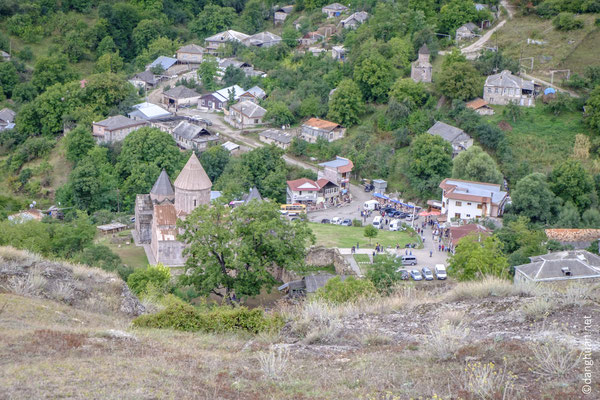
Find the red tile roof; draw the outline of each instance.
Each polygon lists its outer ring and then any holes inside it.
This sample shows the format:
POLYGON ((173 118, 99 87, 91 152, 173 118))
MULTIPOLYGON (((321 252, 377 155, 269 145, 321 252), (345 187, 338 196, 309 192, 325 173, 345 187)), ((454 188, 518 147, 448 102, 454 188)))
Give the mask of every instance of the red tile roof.
POLYGON ((474 233, 478 233, 484 236, 489 236, 492 232, 488 229, 481 225, 477 224, 469 224, 456 227, 449 227, 450 233, 450 237, 452 241, 452 245, 456 246, 459 240, 468 235, 474 233))
POLYGON ((466 107, 471 109, 476 110, 484 106, 487 106, 488 104, 486 101, 480 98, 478 98, 476 99, 471 101, 467 103, 466 102, 466 107))
POLYGON ((316 181, 316 184, 320 187, 318 188, 322 188, 329 183, 331 183, 337 186, 336 184, 325 178, 321 178, 316 181))
POLYGON ((600 229, 546 229, 545 232, 549 240, 555 240, 561 242, 585 242, 594 241, 600 239, 600 229))
POLYGON ((313 128, 320 129, 328 131, 330 131, 340 126, 339 124, 330 121, 324 120, 317 118, 311 118, 304 123, 304 124, 313 128))
POLYGON ((320 190, 320 186, 314 181, 307 178, 300 178, 300 179, 289 181, 287 181, 287 185, 289 186, 292 191, 316 191, 320 190))

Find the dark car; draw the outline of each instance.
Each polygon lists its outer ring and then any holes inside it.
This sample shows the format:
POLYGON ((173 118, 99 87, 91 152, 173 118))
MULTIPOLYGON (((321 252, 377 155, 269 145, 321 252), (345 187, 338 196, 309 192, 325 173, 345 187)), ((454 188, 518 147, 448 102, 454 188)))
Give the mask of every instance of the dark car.
POLYGON ((352 220, 350 219, 344 219, 341 223, 340 225, 345 226, 352 226, 352 220))
POLYGON ((400 275, 400 279, 403 280, 408 280, 410 278, 410 274, 409 274, 408 270, 404 269, 400 269, 397 271, 400 275))
POLYGON ((365 184, 364 186, 364 190, 365 192, 369 192, 373 190, 374 188, 375 187, 371 184, 365 184))
POLYGON ((327 218, 323 219, 320 221, 322 225, 323 224, 329 224, 331 223, 330 219, 325 219, 327 218))
POLYGON ((432 281, 434 278, 432 271, 427 267, 423 267, 421 270, 422 274, 427 281, 432 281))
POLYGON ((382 210, 387 214, 390 214, 396 212, 396 209, 395 209, 391 207, 387 207, 382 210))

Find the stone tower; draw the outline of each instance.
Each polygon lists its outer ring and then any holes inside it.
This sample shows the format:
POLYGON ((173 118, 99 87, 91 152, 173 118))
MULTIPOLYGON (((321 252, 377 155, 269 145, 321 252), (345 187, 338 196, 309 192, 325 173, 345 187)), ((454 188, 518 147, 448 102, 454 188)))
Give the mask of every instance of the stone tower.
POLYGON ((418 59, 412 63, 411 70, 411 78, 416 82, 432 82, 432 66, 430 63, 430 52, 426 44, 422 44, 424 45, 419 49, 418 54, 418 59))
POLYGON ((153 203, 161 203, 167 200, 173 203, 175 198, 175 194, 168 175, 164 169, 163 169, 153 187, 150 193, 150 197, 153 203))
POLYGON ((178 218, 188 214, 197 207, 201 205, 210 203, 210 195, 212 184, 196 155, 193 152, 190 158, 176 179, 174 184, 175 190, 175 207, 178 218))

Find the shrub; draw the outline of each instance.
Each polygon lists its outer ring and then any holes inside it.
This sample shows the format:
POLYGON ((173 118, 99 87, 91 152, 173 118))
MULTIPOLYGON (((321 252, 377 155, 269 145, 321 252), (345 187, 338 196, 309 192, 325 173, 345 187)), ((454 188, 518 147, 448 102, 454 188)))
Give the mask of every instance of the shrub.
POLYGON ((162 288, 165 292, 171 277, 169 268, 159 263, 154 266, 149 266, 144 269, 138 269, 129 275, 127 282, 131 290, 138 295, 143 294, 147 289, 148 284, 151 283, 156 288, 162 288))
POLYGON ((447 319, 439 318, 430 326, 428 338, 425 345, 428 354, 439 360, 447 360, 453 358, 456 353, 462 346, 469 332, 469 330, 460 322, 456 323, 447 319))
POLYGON ((352 221, 352 225, 356 227, 362 227, 362 221, 359 219, 353 219, 352 221))
POLYGON ((473 398, 484 399, 492 399, 496 398, 501 399, 517 398, 515 395, 515 383, 518 377, 507 369, 506 363, 499 369, 493 362, 485 363, 477 362, 469 362, 464 369, 461 381, 464 390, 473 395, 473 398))
POLYGON ((553 379, 558 378, 563 378, 569 376, 574 370, 581 360, 581 352, 567 345, 548 332, 542 340, 529 344, 529 348, 533 355, 533 359, 530 365, 530 370, 535 374, 541 377, 553 379))
POLYGON ((276 349, 272 349, 267 353, 261 353, 257 356, 262 373, 267 377, 274 380, 282 378, 283 375, 286 371, 289 359, 289 350, 280 347, 276 349))
POLYGON ((531 302, 524 305, 521 309, 523 316, 528 320, 532 321, 543 320, 555 309, 557 305, 555 301, 549 298, 540 297, 535 299, 531 302))
POLYGON ((575 18, 574 14, 566 12, 562 12, 554 18, 552 22, 554 27, 558 30, 564 31, 568 31, 583 28, 584 24, 583 21, 579 20, 575 18))
POLYGON ((317 290, 315 294, 316 299, 339 304, 347 302, 354 302, 362 298, 375 296, 376 288, 370 280, 357 279, 351 276, 342 281, 340 277, 331 278, 325 286, 317 290))
POLYGON ((134 326, 142 328, 148 328, 171 329, 194 332, 198 331, 205 332, 227 332, 244 331, 255 333, 264 331, 280 329, 283 324, 282 318, 277 315, 267 317, 262 309, 254 309, 250 310, 245 307, 239 307, 233 308, 225 306, 221 306, 200 310, 190 305, 178 302, 172 302, 163 310, 155 314, 140 316, 133 321, 134 326))

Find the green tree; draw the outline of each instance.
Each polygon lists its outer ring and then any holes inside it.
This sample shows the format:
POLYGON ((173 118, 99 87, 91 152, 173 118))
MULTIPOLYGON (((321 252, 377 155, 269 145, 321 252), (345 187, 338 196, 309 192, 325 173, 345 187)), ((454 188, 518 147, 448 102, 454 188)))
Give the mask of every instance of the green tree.
POLYGON ((454 254, 450 257, 448 270, 450 275, 457 278, 460 281, 465 281, 479 279, 489 275, 497 276, 503 278, 509 278, 509 273, 508 262, 502 251, 502 242, 495 236, 487 237, 481 241, 478 235, 469 235, 462 238, 458 243, 454 254))
POLYGON ((170 282, 171 276, 169 268, 160 263, 155 265, 149 265, 143 269, 139 268, 129 275, 127 282, 130 289, 138 296, 146 294, 150 284, 154 288, 165 293, 170 282))
POLYGON ((190 25, 190 30, 202 39, 225 30, 230 29, 237 15, 234 8, 228 7, 222 7, 216 4, 210 4, 205 6, 194 21, 190 25))
POLYGON ((47 88, 57 83, 64 83, 76 79, 77 75, 69 65, 66 57, 58 55, 47 57, 40 57, 35 64, 31 82, 41 92, 47 88))
POLYGON ((558 30, 563 31, 567 31, 579 29, 583 28, 584 22, 578 19, 576 19, 573 13, 566 12, 562 12, 555 17, 552 21, 553 26, 558 30))
POLYGON ((393 257, 383 255, 381 256, 377 256, 372 265, 370 265, 366 273, 366 278, 370 280, 381 294, 388 295, 396 284, 401 280, 401 275, 398 271, 398 265, 393 257))
POLYGON ((149 44, 154 40, 164 35, 165 31, 163 21, 154 19, 144 19, 139 22, 132 32, 132 38, 135 45, 135 49, 138 54, 148 47, 149 44))
POLYGON ((503 176, 493 158, 478 146, 473 146, 465 151, 459 153, 453 161, 452 178, 491 183, 501 184, 503 181, 503 176))
POLYGON ((458 27, 464 24, 475 20, 477 13, 474 3, 469 0, 452 0, 441 7, 438 17, 439 24, 442 32, 453 35, 458 27))
POLYGON ((450 176, 452 167, 452 149, 451 144, 440 137, 427 134, 421 134, 414 138, 410 147, 408 171, 413 180, 415 180, 422 192, 430 191, 436 188, 442 179, 450 176))
POLYGON ((598 133, 600 133, 600 83, 595 89, 591 92, 586 104, 586 116, 585 120, 588 125, 598 133))
POLYGON ((392 87, 390 92, 390 96, 398 101, 398 102, 406 104, 411 110, 423 106, 427 100, 428 96, 423 83, 419 82, 418 83, 409 78, 403 78, 396 81, 392 87))
POLYGON ((590 208, 583 213, 582 218, 582 227, 587 228, 593 228, 597 229, 600 225, 600 212, 598 209, 594 208, 590 208))
POLYGON ((580 213, 576 206, 571 201, 567 201, 561 209, 556 223, 556 227, 561 228, 581 228, 581 220, 580 213))
POLYGON ((17 70, 12 62, 0 62, 0 87, 8 98, 11 98, 15 87, 19 82, 19 76, 17 70))
POLYGON ((90 131, 84 127, 79 126, 68 133, 65 139, 66 157, 70 162, 76 163, 86 156, 89 150, 94 147, 95 143, 94 139, 90 131))
POLYGON ((283 28, 282 36, 282 40, 288 47, 293 48, 297 47, 298 45, 298 40, 300 36, 300 34, 298 30, 291 26, 288 26, 283 28))
POLYGON ((482 79, 472 65, 467 62, 457 62, 443 67, 436 80, 438 89, 442 94, 451 98, 465 101, 480 95, 482 88, 482 79))
POLYGON ((122 70, 124 65, 121 57, 116 53, 105 53, 99 57, 97 61, 94 69, 96 73, 105 73, 109 72, 112 73, 116 73, 122 70))
POLYGON ((96 52, 98 56, 100 56, 107 53, 115 53, 119 50, 115 44, 113 39, 109 36, 105 36, 99 43, 96 49, 96 52))
POLYGON ((276 125, 280 126, 285 125, 289 125, 293 124, 295 120, 294 116, 286 104, 281 101, 269 101, 266 107, 267 111, 265 115, 265 119, 271 122, 276 125))
POLYGON ((390 61, 376 51, 372 51, 370 55, 361 60, 354 68, 354 79, 359 85, 366 100, 381 102, 385 102, 390 88, 395 78, 396 73, 390 61))
POLYGON ((571 201, 578 209, 581 213, 591 205, 594 187, 592 178, 579 161, 575 160, 566 160, 555 166, 550 176, 550 189, 566 203, 571 201))
POLYGON ((506 117, 512 119, 513 123, 514 123, 519 119, 522 114, 522 110, 520 106, 515 103, 517 102, 510 101, 506 106, 503 111, 502 114, 506 117))
POLYGON ((257 296, 263 288, 269 289, 276 283, 269 270, 273 265, 292 269, 303 264, 307 245, 315 240, 305 220, 290 222, 281 218, 278 205, 271 202, 254 202, 231 209, 222 205, 200 206, 184 219, 177 223, 184 231, 179 237, 187 246, 185 253, 188 257, 186 264, 186 274, 181 276, 181 284, 194 286, 202 295, 214 294, 228 300, 234 292, 237 297, 257 296))
POLYGON ((535 256, 547 253, 545 244, 548 240, 544 231, 540 229, 534 229, 530 227, 530 222, 527 217, 521 216, 515 220, 507 223, 497 232, 497 236, 503 244, 503 252, 508 255, 509 266, 524 264, 529 262, 529 257, 535 256))
POLYGON ((339 276, 328 280, 324 287, 318 289, 315 294, 315 298, 329 303, 341 304, 358 301, 367 298, 375 296, 376 292, 376 289, 373 283, 367 279, 358 279, 352 276, 348 276, 343 282, 339 276))
POLYGON ((557 212, 558 202, 554 193, 551 191, 545 175, 541 173, 532 173, 519 180, 511 194, 512 204, 512 208, 517 214, 526 216, 533 222, 548 224, 553 220, 557 212))
POLYGON ((215 91, 216 87, 214 80, 215 75, 216 76, 218 64, 214 57, 205 57, 205 58, 198 69, 198 75, 200 79, 205 90, 210 91, 215 91))
POLYGON ((221 146, 216 145, 212 147, 200 154, 199 159, 205 171, 212 182, 216 182, 216 181, 221 175, 229 162, 230 158, 229 152, 221 146))
POLYGON ((346 79, 341 81, 334 93, 329 103, 329 107, 328 118, 341 124, 347 127, 351 126, 359 122, 359 116, 364 110, 364 104, 360 89, 356 83, 350 79, 346 79))
POLYGON ((375 226, 368 224, 364 229, 364 236, 369 239, 369 243, 371 244, 373 238, 377 237, 378 233, 378 229, 374 227, 375 226))

